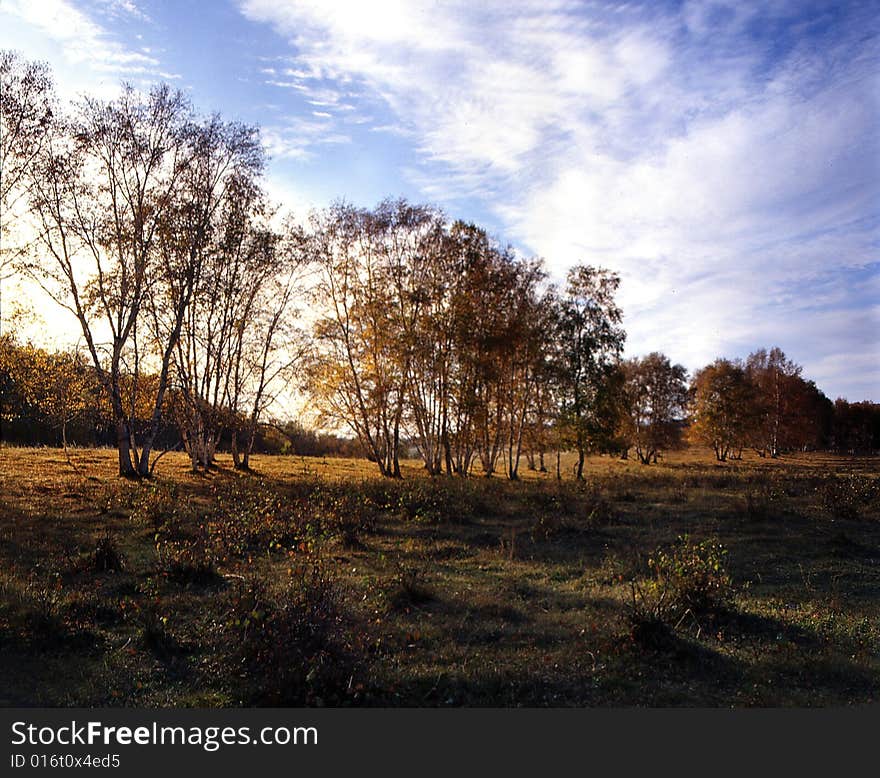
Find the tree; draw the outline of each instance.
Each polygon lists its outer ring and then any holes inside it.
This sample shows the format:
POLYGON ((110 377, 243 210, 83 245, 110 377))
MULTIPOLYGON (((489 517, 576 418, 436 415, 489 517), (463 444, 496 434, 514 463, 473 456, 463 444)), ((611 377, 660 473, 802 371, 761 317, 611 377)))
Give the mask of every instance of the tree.
POLYGON ((406 404, 403 421, 407 434, 414 442, 430 475, 437 475, 443 471, 443 438, 448 416, 448 384, 451 350, 447 320, 450 288, 454 283, 450 275, 448 244, 442 211, 427 206, 411 204, 404 200, 385 200, 374 211, 378 256, 389 285, 392 336, 387 339, 388 348, 399 362, 404 382, 406 404))
POLYGON ((747 443, 750 431, 754 428, 757 410, 757 392, 741 363, 718 358, 714 363, 703 368, 695 374, 691 387, 691 437, 696 441, 712 446, 718 461, 724 461, 729 457, 740 458, 742 449, 747 443))
POLYGON ((510 249, 498 248, 481 228, 457 222, 447 228, 441 211, 400 201, 385 201, 371 212, 340 204, 313 218, 312 253, 320 270, 316 300, 324 315, 315 323, 316 351, 311 370, 312 388, 326 420, 349 426, 384 475, 398 476, 401 434, 414 441, 429 473, 468 474, 476 456, 489 477, 504 453, 508 478, 516 478, 546 341, 544 308, 539 291, 545 275, 540 262, 518 260, 510 249))
POLYGON ((21 234, 13 235, 13 223, 23 215, 23 200, 28 188, 28 170, 45 144, 55 111, 52 79, 46 64, 27 61, 15 52, 0 50, 0 282, 5 280, 13 263, 24 250, 27 242, 21 234))
POLYGON ((447 473, 454 473, 464 477, 470 473, 474 461, 479 455, 485 475, 491 475, 500 452, 500 425, 496 424, 498 405, 493 401, 499 366, 497 351, 504 346, 505 289, 509 288, 511 256, 492 243, 484 229, 456 220, 449 229, 452 285, 444 331, 448 342, 449 360, 447 385, 448 405, 443 441, 447 473))
POLYGON ((515 263, 514 270, 515 283, 511 302, 509 306, 508 341, 503 379, 506 426, 506 475, 511 480, 517 480, 526 427, 537 396, 537 384, 544 372, 547 331, 552 325, 553 311, 551 307, 554 298, 552 294, 544 296, 540 292, 540 287, 546 276, 542 262, 535 260, 515 263))
POLYGON ((880 448, 880 404, 867 401, 851 403, 841 397, 834 402, 833 419, 830 439, 831 447, 839 453, 856 454, 876 454, 880 448))
MULTIPOLYGON (((256 129, 235 123, 224 123, 217 115, 202 123, 189 123, 186 129, 188 159, 179 179, 175 200, 159 230, 157 242, 158 260, 155 284, 147 302, 151 315, 156 347, 162 350, 162 376, 166 380, 173 363, 182 400, 179 422, 193 466, 210 467, 224 422, 233 367, 228 358, 237 334, 250 326, 251 310, 234 310, 234 303, 264 282, 266 275, 258 259, 241 276, 240 242, 250 237, 251 215, 248 210, 260 201, 257 179, 263 170, 263 152, 256 129)), ((255 239, 257 256, 264 257, 263 241, 255 239)))
POLYGON ((19 343, 13 333, 4 333, 0 338, 0 423, 5 434, 25 427, 29 436, 26 440, 32 443, 57 443, 59 436, 69 463, 72 464, 68 452, 68 433, 71 426, 79 426, 84 422, 96 422, 101 410, 100 388, 93 369, 89 367, 75 349, 64 351, 49 351, 30 342, 19 343))
POLYGON ((654 463, 663 451, 677 447, 681 444, 682 429, 688 398, 686 382, 687 373, 683 365, 673 365, 665 355, 654 352, 645 357, 632 359, 624 363, 626 405, 627 409, 626 433, 642 464, 654 463))
MULTIPOLYGON (((119 473, 126 476, 147 476, 150 472, 150 456, 168 383, 168 367, 179 330, 174 321, 167 329, 165 343, 157 344, 162 364, 138 451, 136 418, 145 333, 145 301, 155 291, 161 271, 157 247, 159 234, 174 205, 182 172, 189 164, 193 150, 189 128, 189 107, 182 95, 160 85, 145 96, 126 86, 118 99, 106 102, 86 98, 70 119, 54 122, 54 130, 31 167, 31 206, 40 232, 30 272, 59 303, 72 312, 79 322, 87 348, 111 404, 116 427, 119 473), (127 375, 130 392, 122 393, 127 375)), ((174 309, 174 316, 183 317, 185 291, 174 309)))
POLYGON ((750 435, 750 443, 759 455, 777 457, 784 451, 818 445, 823 435, 822 428, 829 426, 832 411, 830 401, 811 383, 802 378, 802 367, 786 357, 781 349, 775 347, 769 351, 761 349, 749 355, 746 364, 747 375, 757 394, 757 411, 750 435))
MULTIPOLYGON (((262 283, 257 284, 247 315, 239 319, 231 350, 231 378, 229 396, 231 415, 235 425, 232 430, 231 443, 234 466, 240 470, 250 470, 250 459, 261 419, 277 398, 279 386, 290 386, 293 372, 305 359, 309 345, 305 332, 297 326, 298 312, 294 306, 300 294, 307 268, 306 240, 303 231, 289 219, 280 235, 258 234, 258 243, 271 250, 269 266, 272 271, 262 275, 262 283)), ((261 276, 255 272, 251 281, 258 281, 261 276)))
POLYGON ((595 267, 579 265, 569 270, 564 291, 558 303, 558 319, 556 328, 557 352, 560 392, 559 422, 565 436, 578 453, 576 478, 582 480, 586 453, 612 436, 617 421, 607 389, 624 344, 625 334, 621 326, 622 314, 614 299, 620 280, 616 274, 595 267))
POLYGON ((503 248, 490 239, 486 232, 475 225, 456 222, 451 227, 450 236, 454 246, 457 282, 451 298, 452 365, 450 370, 448 431, 445 435, 448 467, 461 475, 468 475, 475 459, 479 459, 484 475, 491 478, 502 454, 506 452, 507 477, 516 478, 527 414, 535 383, 536 351, 533 322, 538 286, 545 276, 540 263, 519 260, 509 247, 503 248))
POLYGON ((310 365, 310 385, 325 423, 347 425, 361 442, 369 458, 376 462, 381 475, 400 478, 400 440, 406 390, 406 377, 394 339, 399 334, 394 330, 393 293, 383 261, 381 245, 383 222, 372 213, 340 202, 311 217, 310 255, 318 268, 314 299, 322 313, 314 328, 316 348, 310 365))

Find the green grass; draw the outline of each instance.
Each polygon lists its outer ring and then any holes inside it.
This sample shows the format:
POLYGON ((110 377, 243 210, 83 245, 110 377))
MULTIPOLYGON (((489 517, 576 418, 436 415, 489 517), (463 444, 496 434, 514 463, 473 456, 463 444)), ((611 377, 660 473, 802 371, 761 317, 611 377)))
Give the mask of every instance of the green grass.
POLYGON ((60 451, 0 448, 0 705, 231 706, 261 704, 549 706, 802 706, 863 704, 880 698, 880 499, 877 460, 810 455, 716 465, 706 451, 689 450, 650 467, 599 457, 589 460, 585 485, 527 471, 520 483, 484 478, 431 480, 412 462, 403 481, 382 481, 366 461, 256 457, 256 476, 237 475, 225 460, 208 476, 191 475, 184 456, 166 456, 153 483, 136 484, 113 477, 113 451, 76 451, 74 472, 60 451), (734 588, 722 608, 669 610, 660 640, 645 640, 632 598, 657 596, 656 552, 672 554, 686 534, 694 545, 706 540, 724 546, 723 564, 734 588))

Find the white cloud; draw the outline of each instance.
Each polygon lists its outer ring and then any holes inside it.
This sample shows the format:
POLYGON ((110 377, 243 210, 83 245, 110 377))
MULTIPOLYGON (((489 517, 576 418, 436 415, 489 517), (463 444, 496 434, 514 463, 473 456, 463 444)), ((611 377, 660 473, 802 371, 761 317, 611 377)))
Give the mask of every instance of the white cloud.
POLYGON ((290 116, 282 117, 282 122, 264 127, 261 134, 270 158, 279 159, 305 160, 313 158, 317 152, 315 148, 323 145, 346 144, 350 142, 350 137, 333 129, 332 116, 325 112, 312 112, 312 118, 305 118, 301 116, 290 116))
MULTIPOLYGON (((140 52, 130 48, 71 0, 0 0, 0 46, 14 48, 29 44, 27 55, 46 59, 52 66, 60 93, 67 97, 73 97, 84 91, 106 97, 118 91, 119 81, 126 78, 172 79, 180 76, 162 70, 160 61, 142 46, 140 52)), ((125 14, 143 21, 150 20, 131 0, 105 0, 100 7, 104 14, 112 17, 125 14)))
MULTIPOLYGON (((249 19, 271 24, 294 46, 293 68, 303 85, 314 77, 385 100, 397 123, 382 119, 375 130, 410 135, 425 164, 405 171, 428 197, 448 201, 464 197, 480 197, 519 243, 546 257, 557 271, 580 259, 619 270, 632 352, 660 348, 693 367, 731 349, 778 343, 832 382, 845 383, 846 375, 832 374, 839 355, 864 352, 866 338, 878 357, 877 336, 867 337, 862 328, 876 321, 842 297, 825 312, 805 311, 801 303, 837 273, 878 263, 875 215, 880 189, 880 150, 877 139, 876 53, 872 55, 866 28, 875 24, 867 10, 842 24, 830 10, 823 18, 797 18, 820 10, 781 0, 758 5, 716 0, 685 3, 679 14, 653 6, 565 3, 344 3, 243 0, 240 8, 249 19), (849 322, 832 328, 834 337, 820 337, 814 323, 849 322)), ((877 370, 865 385, 880 400, 877 370)))

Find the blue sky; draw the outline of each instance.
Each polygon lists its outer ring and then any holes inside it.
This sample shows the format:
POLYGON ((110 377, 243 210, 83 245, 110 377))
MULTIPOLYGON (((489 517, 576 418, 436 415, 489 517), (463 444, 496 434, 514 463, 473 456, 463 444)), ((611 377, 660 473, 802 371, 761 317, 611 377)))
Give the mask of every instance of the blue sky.
POLYGON ((163 79, 188 91, 198 108, 260 125, 272 157, 268 180, 271 194, 299 213, 342 196, 364 206, 393 194, 442 205, 451 216, 477 221, 526 254, 543 256, 555 275, 579 260, 619 271, 630 355, 660 350, 694 370, 719 355, 742 356, 761 346, 780 345, 829 396, 880 400, 880 82, 877 5, 872 2, 572 2, 564 0, 339 3, 328 0, 218 0, 211 2, 140 0, 0 0, 0 45, 51 63, 63 96, 87 92, 111 96, 123 78, 139 86, 163 79))

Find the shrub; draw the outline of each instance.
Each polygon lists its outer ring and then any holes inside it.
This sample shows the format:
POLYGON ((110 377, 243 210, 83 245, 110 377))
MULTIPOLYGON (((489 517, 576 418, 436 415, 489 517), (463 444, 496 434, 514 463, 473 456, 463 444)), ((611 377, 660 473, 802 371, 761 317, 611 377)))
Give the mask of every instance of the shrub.
POLYGON ((670 607, 681 611, 688 610, 694 613, 704 613, 720 610, 727 606, 732 592, 732 584, 724 563, 727 552, 719 543, 709 540, 698 543, 691 541, 688 536, 679 537, 679 543, 670 553, 659 549, 648 562, 658 588, 670 590, 670 607))
POLYGON ((658 650, 668 647, 673 641, 673 629, 670 622, 674 614, 674 606, 668 582, 662 581, 652 581, 643 586, 633 579, 630 583, 631 599, 625 612, 629 627, 629 635, 632 640, 643 647, 658 650))
POLYGON ((134 497, 131 515, 133 519, 141 521, 152 527, 157 539, 161 537, 167 539, 179 539, 187 536, 188 530, 194 511, 190 501, 181 495, 177 484, 160 482, 152 484, 134 497))
POLYGON ((718 542, 706 540, 697 544, 684 535, 670 552, 659 548, 648 561, 649 579, 640 581, 631 579, 631 600, 626 607, 625 614, 632 640, 647 648, 662 649, 672 646, 675 640, 674 631, 689 614, 693 618, 720 612, 728 607, 733 592, 731 580, 725 569, 724 560, 727 552, 718 542))
POLYGON ((369 495, 356 485, 351 485, 322 490, 313 497, 314 508, 323 532, 333 536, 339 537, 344 546, 351 548, 361 547, 361 534, 373 532, 377 524, 379 508, 369 495))
POLYGON ((137 612, 137 619, 140 624, 139 635, 140 642, 143 647, 149 650, 161 659, 167 659, 179 653, 182 647, 168 629, 168 617, 159 613, 157 607, 150 603, 140 608, 137 612))
POLYGON ((358 669, 357 653, 340 611, 337 588, 320 563, 315 562, 293 571, 287 586, 275 594, 264 579, 254 577, 240 588, 234 599, 227 623, 235 649, 233 658, 237 666, 242 666, 255 704, 288 706, 295 705, 340 704, 352 694, 354 676, 358 669))
POLYGON ((216 581, 219 577, 216 558, 209 539, 203 532, 201 537, 192 540, 172 541, 165 541, 157 544, 157 552, 161 566, 169 580, 183 584, 207 584, 216 581))
POLYGON ((389 602, 392 608, 399 610, 404 610, 413 606, 418 606, 434 599, 434 594, 428 584, 423 571, 417 567, 400 563, 394 577, 389 602))
POLYGON ((835 518, 852 520, 860 518, 866 509, 873 505, 877 498, 877 485, 875 480, 864 476, 852 475, 845 476, 832 476, 824 480, 819 487, 821 505, 825 512, 835 518))
POLYGON ((517 529, 511 526, 499 539, 499 551, 501 555, 509 561, 513 561, 516 557, 517 553, 517 529))
POLYGON ((686 503, 688 500, 688 489, 684 483, 672 488, 670 492, 669 501, 672 503, 686 503))
POLYGON ((124 570, 126 566, 125 559, 114 538, 110 533, 105 533, 98 541, 91 560, 93 572, 120 572, 124 570))
POLYGON ((591 490, 588 492, 586 506, 586 522, 589 528, 596 527, 605 526, 612 522, 615 514, 613 506, 609 499, 605 495, 604 491, 597 486, 593 486, 591 490))
POLYGON ((432 523, 439 523, 449 516, 449 510, 443 494, 432 481, 419 480, 417 481, 407 482, 402 486, 398 498, 398 504, 405 517, 410 520, 432 523))
POLYGON ((261 484, 256 486, 246 479, 241 479, 214 489, 213 504, 203 520, 218 561, 293 548, 301 544, 308 535, 320 531, 320 520, 316 510, 307 497, 288 499, 261 484))
POLYGON ((781 511, 788 502, 785 493, 775 481, 761 479, 755 481, 749 485, 745 493, 745 514, 749 520, 761 520, 766 519, 781 511))
POLYGON ((21 594, 21 601, 25 612, 29 617, 34 628, 42 632, 53 632, 60 629, 61 621, 60 617, 61 607, 64 600, 63 586, 60 574, 56 571, 50 571, 48 575, 41 575, 34 570, 29 576, 21 594))
POLYGON ((562 529, 562 522, 558 515, 554 514, 541 514, 534 522, 531 529, 531 536, 533 541, 537 542, 549 540, 556 536, 562 529))
POLYGON ((492 502, 486 491, 498 487, 486 482, 478 483, 473 479, 437 477, 437 478, 406 481, 399 484, 397 507, 407 519, 432 523, 444 523, 467 524, 473 516, 484 515, 488 510, 492 502))

